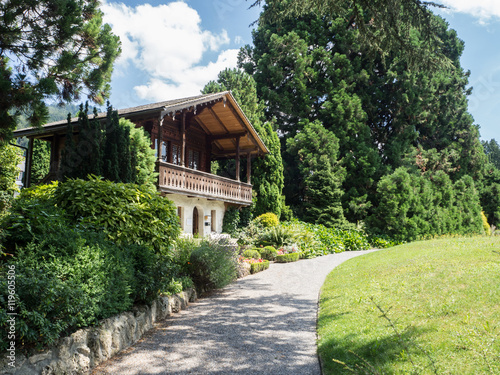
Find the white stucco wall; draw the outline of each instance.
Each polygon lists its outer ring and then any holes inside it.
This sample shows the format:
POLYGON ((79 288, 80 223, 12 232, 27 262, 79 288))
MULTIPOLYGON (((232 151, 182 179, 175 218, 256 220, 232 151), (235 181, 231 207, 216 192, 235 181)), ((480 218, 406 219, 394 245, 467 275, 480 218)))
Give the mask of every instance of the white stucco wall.
POLYGON ((178 194, 167 194, 165 197, 173 201, 176 207, 181 207, 182 215, 182 221, 181 225, 185 234, 193 234, 193 213, 195 206, 198 211, 198 224, 200 237, 208 235, 212 232, 211 227, 211 222, 212 210, 215 211, 215 232, 219 233, 222 232, 222 223, 225 210, 224 201, 209 200, 202 198, 190 198, 186 196, 178 194))

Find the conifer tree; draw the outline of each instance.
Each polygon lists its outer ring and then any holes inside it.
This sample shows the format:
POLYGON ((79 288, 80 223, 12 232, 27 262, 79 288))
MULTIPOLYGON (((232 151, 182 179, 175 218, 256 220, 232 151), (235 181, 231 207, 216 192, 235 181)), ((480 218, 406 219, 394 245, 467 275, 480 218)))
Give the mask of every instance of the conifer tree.
POLYGON ((339 141, 333 133, 324 128, 319 121, 312 122, 303 121, 301 131, 293 138, 287 140, 287 151, 294 155, 299 169, 299 175, 295 184, 296 196, 291 200, 300 203, 293 206, 299 218, 312 223, 320 223, 330 227, 346 225, 341 203, 343 192, 341 188, 345 175, 345 170, 338 161, 339 141))
POLYGON ((104 160, 103 177, 111 181, 120 182, 119 162, 118 145, 120 136, 118 116, 109 103, 108 102, 106 122, 106 134, 104 148, 104 160))

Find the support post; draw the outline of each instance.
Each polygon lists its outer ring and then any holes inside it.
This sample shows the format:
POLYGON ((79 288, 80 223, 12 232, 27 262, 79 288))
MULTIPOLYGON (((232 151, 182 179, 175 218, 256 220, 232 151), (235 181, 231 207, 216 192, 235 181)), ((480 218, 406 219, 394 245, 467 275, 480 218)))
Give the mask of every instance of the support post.
POLYGON ((182 114, 181 123, 181 166, 185 167, 186 165, 185 150, 186 152, 186 113, 185 110, 182 114))
POLYGON ((236 181, 240 181, 240 137, 237 137, 236 140, 236 181))
POLYGON ((211 173, 211 164, 212 146, 212 142, 210 138, 208 137, 207 136, 206 147, 206 158, 205 156, 206 161, 205 170, 207 173, 211 173))
POLYGON ((162 128, 164 117, 161 115, 160 115, 158 132, 157 143, 157 160, 160 161, 161 161, 162 152, 162 148, 163 140, 162 142, 163 136, 163 126, 162 128))
POLYGON ((247 156, 247 183, 250 184, 251 184, 251 153, 248 153, 247 156))
POLYGON ((33 138, 29 138, 28 148, 26 157, 25 168, 26 179, 25 182, 25 187, 30 187, 31 182, 32 162, 33 152, 34 138, 32 137, 33 138))

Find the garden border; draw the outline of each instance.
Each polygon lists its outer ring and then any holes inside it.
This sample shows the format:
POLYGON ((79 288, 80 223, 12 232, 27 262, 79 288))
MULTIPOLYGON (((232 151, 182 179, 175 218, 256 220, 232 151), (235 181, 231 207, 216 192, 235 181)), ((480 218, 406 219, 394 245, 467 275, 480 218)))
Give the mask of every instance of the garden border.
POLYGON ((193 288, 171 296, 161 296, 148 305, 135 306, 132 310, 101 320, 98 325, 81 329, 66 337, 60 339, 57 345, 40 353, 35 354, 28 357, 20 353, 16 354, 15 367, 11 368, 4 357, 0 361, 0 374, 13 375, 39 375, 88 374, 95 367, 141 339, 146 332, 153 328, 155 323, 168 317, 187 307, 190 302, 194 302, 197 298, 196 292, 193 288))

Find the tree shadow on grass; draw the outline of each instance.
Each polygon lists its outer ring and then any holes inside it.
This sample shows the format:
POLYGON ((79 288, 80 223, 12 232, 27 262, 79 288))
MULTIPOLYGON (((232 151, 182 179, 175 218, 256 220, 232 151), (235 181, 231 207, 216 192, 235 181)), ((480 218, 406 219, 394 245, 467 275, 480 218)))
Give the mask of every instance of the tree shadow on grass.
POLYGON ((418 336, 428 331, 428 329, 410 326, 402 331, 388 333, 384 336, 367 341, 355 333, 347 335, 341 338, 334 337, 322 343, 318 349, 324 374, 353 374, 347 367, 360 374, 386 374, 402 373, 394 370, 394 363, 406 362, 405 367, 410 370, 404 373, 421 374, 431 374, 436 372, 435 365, 430 355, 423 350, 417 343, 418 336))

